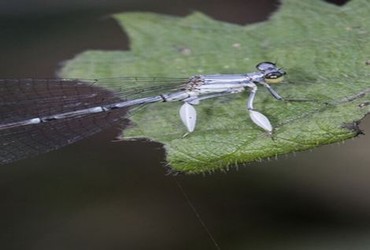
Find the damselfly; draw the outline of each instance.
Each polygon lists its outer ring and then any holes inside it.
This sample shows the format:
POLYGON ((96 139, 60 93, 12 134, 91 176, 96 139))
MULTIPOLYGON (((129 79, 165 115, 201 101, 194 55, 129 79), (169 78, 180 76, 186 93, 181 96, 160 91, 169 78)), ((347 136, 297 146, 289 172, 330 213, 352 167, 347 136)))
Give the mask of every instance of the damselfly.
POLYGON ((197 115, 194 105, 198 105, 203 100, 242 92, 248 89, 250 92, 246 104, 251 120, 257 125, 269 133, 272 133, 273 128, 268 118, 261 113, 255 110, 253 105, 258 85, 266 87, 273 97, 279 100, 283 99, 270 85, 282 81, 285 72, 273 63, 269 62, 261 62, 256 67, 258 71, 250 73, 242 74, 198 75, 191 77, 170 91, 149 96, 124 99, 115 92, 94 85, 93 81, 64 79, 51 79, 47 80, 35 79, 13 80, 15 79, 0 80, 0 164, 8 163, 19 159, 49 151, 80 140, 98 132, 123 120, 128 108, 152 103, 181 101, 183 103, 179 111, 180 117, 189 134, 195 130, 197 115))

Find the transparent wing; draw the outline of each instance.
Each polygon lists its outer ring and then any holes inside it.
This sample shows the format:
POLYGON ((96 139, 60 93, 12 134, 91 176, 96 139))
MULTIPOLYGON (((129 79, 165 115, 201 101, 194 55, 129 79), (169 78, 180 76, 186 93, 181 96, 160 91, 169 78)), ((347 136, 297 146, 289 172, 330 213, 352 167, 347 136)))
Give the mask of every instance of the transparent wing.
POLYGON ((130 99, 161 94, 181 88, 187 79, 182 78, 139 78, 111 78, 94 80, 68 79, 6 79, 0 80, 0 164, 9 163, 20 159, 54 150, 85 138, 112 126, 122 123, 126 117, 127 109, 115 109, 108 112, 97 113, 30 125, 8 128, 3 125, 37 117, 42 117, 120 102, 130 99), (152 83, 150 87, 145 87, 148 83, 152 83), (110 89, 101 86, 109 87, 110 89))

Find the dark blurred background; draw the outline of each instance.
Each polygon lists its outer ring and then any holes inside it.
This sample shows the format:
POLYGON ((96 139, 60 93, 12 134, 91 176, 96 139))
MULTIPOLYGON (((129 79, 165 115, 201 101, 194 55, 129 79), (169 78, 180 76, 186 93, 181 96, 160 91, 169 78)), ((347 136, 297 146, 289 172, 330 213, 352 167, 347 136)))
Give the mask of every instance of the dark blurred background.
MULTIPOLYGON (((119 130, 112 129, 84 141, 41 156, 0 167, 0 249, 218 249, 194 212, 194 207, 221 249, 370 249, 370 142, 368 136, 361 136, 341 144, 328 145, 310 151, 282 156, 275 160, 248 164, 224 173, 217 172, 211 175, 169 176, 164 166, 164 152, 159 144, 151 142, 111 142, 119 130)), ((135 0, 118 1, 66 0, 62 1, 22 0, 0 2, 0 77, 53 77, 61 62, 87 49, 100 49, 107 50, 128 49, 128 38, 108 15, 112 13, 132 11, 148 11, 179 16, 184 16, 194 11, 201 11, 216 19, 241 24, 263 21, 278 8, 280 2, 264 0, 195 1, 135 0)), ((366 117, 359 127, 370 132, 370 119, 366 117)), ((335 1, 340 5, 346 1, 335 1)))

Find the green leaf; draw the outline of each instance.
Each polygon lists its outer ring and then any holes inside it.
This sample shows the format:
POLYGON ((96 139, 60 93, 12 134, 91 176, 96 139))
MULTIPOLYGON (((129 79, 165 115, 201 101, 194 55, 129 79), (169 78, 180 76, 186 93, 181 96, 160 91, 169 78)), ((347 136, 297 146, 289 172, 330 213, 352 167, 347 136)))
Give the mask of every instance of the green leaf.
MULTIPOLYGON (((359 133, 356 122, 360 120, 369 112, 370 70, 369 62, 370 58, 370 5, 368 0, 353 0, 341 8, 318 0, 310 1, 284 0, 279 10, 266 22, 245 26, 235 25, 213 20, 199 12, 183 18, 147 13, 136 13, 118 14, 113 16, 129 35, 131 43, 131 51, 86 51, 67 63, 60 73, 63 77, 97 78, 127 76, 148 76, 181 77, 201 74, 253 72, 256 64, 262 61, 275 61, 288 72, 287 82, 273 87, 283 96, 289 98, 318 100, 310 102, 278 102, 263 88, 259 89, 254 107, 267 116, 275 128, 273 139, 250 121, 244 104, 248 95, 239 94, 226 99, 206 100, 196 107, 198 114, 198 123, 195 132, 185 137, 181 136, 187 131, 181 124, 178 113, 181 103, 162 103, 150 105, 132 117, 136 125, 124 132, 124 138, 144 137, 164 144, 169 165, 176 170, 194 173, 224 169, 234 165, 276 156, 291 152, 304 150, 354 137, 359 133)), ((130 85, 146 89, 156 82, 147 85, 137 82, 130 85)), ((114 88, 107 82, 106 88, 114 88)))

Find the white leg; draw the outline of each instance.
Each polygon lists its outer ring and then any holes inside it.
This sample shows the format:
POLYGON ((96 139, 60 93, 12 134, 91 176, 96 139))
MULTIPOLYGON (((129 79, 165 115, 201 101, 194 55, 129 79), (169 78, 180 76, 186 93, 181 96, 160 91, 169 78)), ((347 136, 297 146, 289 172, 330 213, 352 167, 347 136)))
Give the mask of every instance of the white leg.
POLYGON ((261 113, 257 111, 254 110, 253 105, 254 100, 257 90, 257 86, 254 84, 249 86, 251 90, 250 89, 250 94, 248 99, 247 102, 247 107, 251 119, 255 124, 263 129, 268 132, 271 133, 273 129, 271 124, 267 117, 261 113))
POLYGON ((184 102, 179 111, 180 117, 183 123, 187 129, 189 133, 193 132, 195 128, 196 122, 196 111, 194 107, 190 104, 188 102, 184 102))
POLYGON ((254 99, 257 91, 257 87, 254 83, 253 85, 251 84, 252 85, 248 86, 250 89, 250 93, 249 97, 247 101, 247 108, 248 110, 252 110, 254 109, 253 106, 254 99))
POLYGON ((261 113, 257 111, 253 110, 249 110, 249 114, 251 119, 255 124, 263 129, 268 132, 271 133, 273 129, 271 124, 267 117, 261 113))

